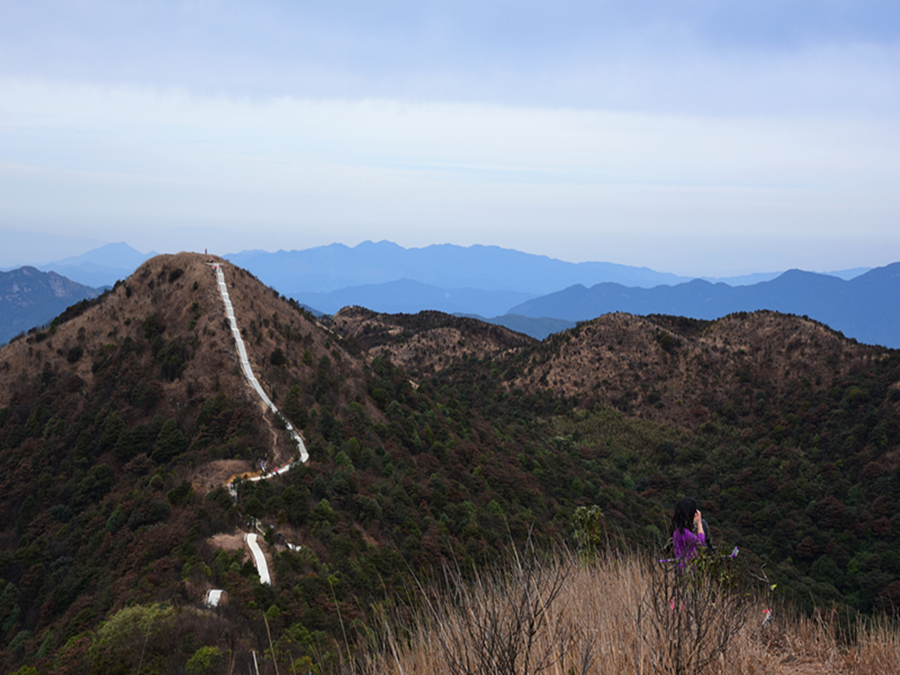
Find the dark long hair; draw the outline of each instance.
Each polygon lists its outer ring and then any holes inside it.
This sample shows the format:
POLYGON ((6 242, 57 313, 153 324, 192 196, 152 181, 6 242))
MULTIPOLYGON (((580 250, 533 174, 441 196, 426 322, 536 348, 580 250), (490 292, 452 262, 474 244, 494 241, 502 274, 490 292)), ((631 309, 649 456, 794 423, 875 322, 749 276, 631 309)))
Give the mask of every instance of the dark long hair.
POLYGON ((685 497, 679 501, 676 505, 672 521, 672 526, 673 532, 680 530, 692 530, 693 526, 693 519, 697 509, 695 500, 689 497, 685 497))

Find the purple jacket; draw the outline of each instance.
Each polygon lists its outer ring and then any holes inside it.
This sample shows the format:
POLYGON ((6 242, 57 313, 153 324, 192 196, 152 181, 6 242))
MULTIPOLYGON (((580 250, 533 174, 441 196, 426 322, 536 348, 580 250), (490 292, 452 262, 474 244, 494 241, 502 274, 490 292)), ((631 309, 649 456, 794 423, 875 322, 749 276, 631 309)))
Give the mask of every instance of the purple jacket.
POLYGON ((673 539, 674 551, 676 559, 688 559, 692 558, 696 555, 698 547, 702 547, 705 543, 705 534, 697 534, 685 529, 677 529, 673 534, 673 539))

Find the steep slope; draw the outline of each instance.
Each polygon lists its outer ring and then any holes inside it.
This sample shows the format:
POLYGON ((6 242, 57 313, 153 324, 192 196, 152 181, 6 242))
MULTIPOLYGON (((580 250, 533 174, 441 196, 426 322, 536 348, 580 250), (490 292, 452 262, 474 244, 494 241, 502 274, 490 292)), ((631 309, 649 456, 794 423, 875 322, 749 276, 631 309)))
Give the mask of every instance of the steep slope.
MULTIPOLYGON (((212 268, 203 263, 202 256, 183 254, 154 258, 85 311, 45 334, 31 336, 4 349, 0 369, 16 374, 0 381, 0 406, 25 393, 35 372, 47 373, 46 378, 65 379, 68 398, 77 410, 100 391, 110 406, 124 403, 131 408, 126 414, 136 419, 149 410, 171 417, 187 417, 220 393, 230 400, 248 404, 248 410, 259 408, 244 382, 212 268)), ((330 350, 340 359, 340 349, 325 346, 330 337, 308 314, 300 312, 239 269, 225 268, 225 275, 233 290, 233 305, 238 316, 247 318, 241 329, 246 341, 252 346, 254 366, 261 369, 263 380, 275 399, 286 394, 291 382, 285 366, 330 350)), ((344 380, 350 384, 362 378, 359 369, 344 380)), ((308 368, 297 369, 301 384, 308 368)), ((352 401, 358 391, 344 394, 352 401)))
POLYGON ((4 344, 20 333, 47 323, 67 307, 80 301, 96 297, 102 291, 75 282, 54 272, 42 272, 32 267, 23 267, 7 272, 0 272, 0 343, 4 344))
MULTIPOLYGON (((49 644, 59 642, 127 603, 183 599, 198 604, 210 580, 198 586, 180 572, 202 549, 214 558, 216 549, 209 536, 235 534, 239 512, 256 514, 252 505, 236 511, 222 485, 233 475, 252 471, 259 459, 277 465, 292 457, 291 443, 243 377, 212 268, 197 254, 154 257, 128 279, 90 304, 70 309, 48 332, 17 340, 0 351, 0 491, 3 495, 0 566, 4 643, 38 634, 49 644)), ((357 398, 366 404, 363 370, 311 316, 295 308, 242 270, 226 267, 224 272, 254 370, 271 397, 297 412, 300 401, 344 408, 357 398)), ((244 552, 225 546, 238 561, 244 552)))

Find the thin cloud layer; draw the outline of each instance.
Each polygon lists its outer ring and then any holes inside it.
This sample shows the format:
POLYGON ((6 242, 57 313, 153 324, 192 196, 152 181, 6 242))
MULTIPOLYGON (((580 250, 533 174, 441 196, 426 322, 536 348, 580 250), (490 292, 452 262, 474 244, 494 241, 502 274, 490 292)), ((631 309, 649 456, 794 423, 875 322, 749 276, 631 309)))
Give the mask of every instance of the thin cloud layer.
POLYGON ((4 3, 0 36, 0 227, 72 233, 160 250, 203 244, 215 231, 227 249, 296 247, 387 238, 409 246, 441 242, 498 244, 574 260, 605 259, 684 273, 721 274, 795 266, 822 269, 881 264, 896 259, 898 201, 892 188, 900 177, 898 9, 889 3, 645 3, 638 7, 616 3, 391 3, 329 3, 310 8, 299 3, 180 2, 4 3), (764 237, 781 245, 753 244, 764 237))
POLYGON ((645 3, 429 2, 364 3, 120 2, 49 2, 7 3, 0 35, 0 75, 120 85, 140 85, 236 95, 478 101, 549 106, 621 107, 654 111, 722 109, 733 112, 821 106, 896 106, 900 10, 894 2, 645 3))

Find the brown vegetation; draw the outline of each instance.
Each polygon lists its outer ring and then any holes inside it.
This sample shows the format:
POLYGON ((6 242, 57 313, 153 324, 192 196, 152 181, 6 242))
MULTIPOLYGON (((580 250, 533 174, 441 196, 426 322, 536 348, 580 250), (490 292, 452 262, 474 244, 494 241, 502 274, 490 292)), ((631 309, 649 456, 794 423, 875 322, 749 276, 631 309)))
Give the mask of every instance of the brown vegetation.
MULTIPOLYGON (((825 613, 811 618, 797 616, 777 607, 770 621, 764 623, 766 602, 753 594, 731 614, 721 613, 699 644, 686 639, 684 648, 710 658, 704 667, 686 669, 672 658, 659 661, 656 655, 672 653, 672 633, 653 633, 640 619, 640 608, 647 605, 659 563, 634 556, 614 557, 586 564, 566 556, 542 561, 526 580, 527 591, 523 591, 522 561, 517 560, 500 573, 449 589, 440 601, 426 603, 426 609, 412 622, 385 615, 380 636, 358 654, 351 672, 358 674, 415 675, 488 675, 543 672, 552 675, 587 675, 606 673, 689 673, 760 675, 802 675, 823 674, 883 675, 900 672, 900 634, 889 620, 862 623, 852 639, 840 630, 840 617, 825 613), (723 649, 717 650, 712 636, 726 628, 733 628, 723 649)), ((748 593, 746 587, 734 593, 748 593)))
POLYGON ((607 314, 539 342, 506 328, 437 312, 424 312, 414 315, 386 315, 355 306, 339 311, 330 322, 336 332, 361 346, 370 358, 381 356, 418 378, 465 364, 468 359, 492 359, 508 391, 549 390, 555 396, 573 399, 586 409, 598 403, 663 423, 696 428, 714 417, 726 420, 755 415, 760 391, 773 399, 796 389, 823 390, 835 379, 887 357, 884 349, 855 343, 822 324, 806 318, 764 311, 734 314, 712 322, 657 315, 643 317, 620 313, 607 314))
MULTIPOLYGON (((11 404, 17 393, 32 388, 35 374, 46 370, 67 383, 71 417, 80 414, 88 400, 96 395, 107 355, 117 350, 129 350, 129 370, 147 380, 154 393, 153 412, 177 419, 220 393, 242 405, 243 414, 251 414, 262 428, 273 426, 273 420, 244 380, 209 257, 198 254, 181 253, 154 257, 82 313, 55 325, 48 331, 14 341, 0 351, 0 408, 11 404), (147 348, 132 348, 144 339, 160 339, 165 359, 147 348)), ((351 357, 310 314, 300 311, 245 271, 215 259, 222 265, 236 315, 257 377, 277 406, 295 380, 310 388, 315 378, 315 364, 326 354, 336 366, 342 384, 337 394, 346 403, 364 398, 363 377, 359 361, 351 357), (272 355, 277 349, 285 360, 273 363, 272 355)), ((275 464, 286 462, 292 451, 280 433, 260 441, 273 449, 275 464)), ((199 473, 195 482, 209 489, 199 473)))
POLYGON ((519 350, 537 343, 534 339, 502 327, 469 318, 458 317, 435 311, 424 311, 414 315, 377 313, 361 307, 346 307, 331 319, 331 325, 339 334, 356 342, 372 357, 388 358, 397 366, 416 377, 440 371, 452 365, 460 365, 470 358, 481 359, 519 350))
MULTIPOLYGON (((277 466, 292 452, 276 417, 264 410, 244 379, 208 257, 184 253, 154 258, 98 301, 70 308, 49 328, 0 348, 0 670, 30 664, 73 673, 109 653, 102 626, 130 606, 170 606, 200 609, 204 590, 212 585, 229 593, 226 622, 238 641, 184 645, 182 653, 157 653, 161 672, 182 672, 188 659, 228 655, 246 673, 252 654, 267 649, 269 621, 280 667, 309 673, 315 653, 322 672, 341 672, 337 646, 372 633, 377 606, 409 606, 411 577, 454 559, 482 576, 482 586, 455 585, 463 595, 423 616, 415 636, 393 622, 386 649, 370 653, 372 663, 412 664, 394 672, 443 672, 450 659, 436 651, 436 626, 454 627, 461 603, 474 613, 484 597, 519 598, 529 608, 534 664, 551 664, 546 672, 645 669, 654 651, 635 627, 648 572, 633 558, 536 575, 552 593, 511 596, 493 571, 507 539, 560 543, 571 534, 573 512, 592 505, 605 510, 603 533, 624 550, 664 539, 668 512, 678 495, 692 493, 710 518, 717 542, 738 542, 748 558, 766 561, 790 601, 808 611, 836 605, 843 615, 892 611, 900 597, 897 499, 900 492, 900 353, 858 345, 808 319, 761 312, 706 322, 666 317, 605 316, 539 343, 505 329, 434 312, 389 316, 349 308, 324 325, 240 268, 223 267, 254 372, 276 405, 309 442, 310 462, 273 481, 241 482, 237 504, 221 485, 265 455, 277 466), (260 520, 276 586, 263 586, 237 539, 249 516, 260 520), (304 545, 301 551, 285 549, 284 540, 304 545)), ((773 630, 749 632, 759 619, 751 615, 714 668, 736 672, 889 672, 897 653, 895 633, 874 628, 848 648, 825 619, 794 622, 780 609, 773 630)), ((503 639, 515 655, 517 634, 494 607, 489 623, 468 624, 465 642, 446 632, 444 644, 503 639)), ((122 643, 131 651, 147 633, 139 630, 122 643)), ((186 627, 203 615, 185 610, 186 627)))
POLYGON ((696 427, 716 416, 725 420, 755 415, 756 392, 763 390, 767 398, 777 398, 792 389, 820 390, 829 387, 833 379, 886 357, 885 350, 852 342, 820 323, 804 318, 770 312, 739 313, 711 322, 659 316, 642 317, 619 313, 605 315, 563 333, 551 336, 539 346, 498 360, 507 388, 529 391, 537 388, 550 389, 555 395, 579 400, 584 408, 600 403, 661 422, 696 427))

